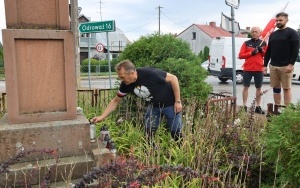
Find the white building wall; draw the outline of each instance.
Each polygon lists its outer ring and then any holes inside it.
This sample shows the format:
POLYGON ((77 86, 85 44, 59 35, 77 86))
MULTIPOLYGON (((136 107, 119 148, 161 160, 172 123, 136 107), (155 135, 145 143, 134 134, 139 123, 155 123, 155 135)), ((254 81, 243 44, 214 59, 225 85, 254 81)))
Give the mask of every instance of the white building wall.
POLYGON ((201 50, 202 52, 205 46, 211 47, 210 46, 212 39, 212 38, 197 27, 198 26, 193 25, 178 35, 176 38, 179 38, 189 43, 190 47, 190 48, 194 54, 198 55, 200 52, 201 50), (194 40, 193 37, 193 32, 197 33, 196 34, 196 38, 194 40))

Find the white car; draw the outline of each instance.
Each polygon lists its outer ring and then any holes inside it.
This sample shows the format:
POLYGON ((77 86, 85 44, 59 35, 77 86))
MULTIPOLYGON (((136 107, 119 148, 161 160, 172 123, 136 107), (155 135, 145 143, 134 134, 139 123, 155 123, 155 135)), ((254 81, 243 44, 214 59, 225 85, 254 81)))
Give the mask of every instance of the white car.
POLYGON ((201 64, 202 68, 205 68, 203 69, 208 70, 209 65, 209 61, 207 60, 202 63, 201 64))

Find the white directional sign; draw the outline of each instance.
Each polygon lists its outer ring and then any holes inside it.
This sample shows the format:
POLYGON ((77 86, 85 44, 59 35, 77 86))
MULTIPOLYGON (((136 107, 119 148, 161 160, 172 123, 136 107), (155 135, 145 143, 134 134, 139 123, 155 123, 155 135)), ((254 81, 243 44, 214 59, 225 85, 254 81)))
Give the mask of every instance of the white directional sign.
POLYGON ((225 3, 229 6, 234 7, 232 8, 238 9, 240 2, 240 0, 225 0, 225 3))
POLYGON ((96 46, 96 50, 99 52, 103 52, 104 50, 104 45, 100 43, 99 42, 96 46))

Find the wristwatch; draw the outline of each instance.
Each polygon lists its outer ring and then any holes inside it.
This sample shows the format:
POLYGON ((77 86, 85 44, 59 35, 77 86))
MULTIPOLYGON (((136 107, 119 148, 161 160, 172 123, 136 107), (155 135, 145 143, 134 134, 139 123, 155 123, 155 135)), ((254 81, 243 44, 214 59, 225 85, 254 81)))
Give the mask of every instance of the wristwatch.
POLYGON ((181 100, 177 100, 179 101, 174 101, 177 103, 181 103, 181 100))

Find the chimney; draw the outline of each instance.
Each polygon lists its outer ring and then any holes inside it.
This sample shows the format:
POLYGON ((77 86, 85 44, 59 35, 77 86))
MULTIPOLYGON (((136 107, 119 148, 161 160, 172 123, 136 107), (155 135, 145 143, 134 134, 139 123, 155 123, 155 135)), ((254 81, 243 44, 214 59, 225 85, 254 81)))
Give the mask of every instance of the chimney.
POLYGON ((216 23, 212 21, 213 22, 209 22, 209 26, 214 27, 216 27, 216 23))

